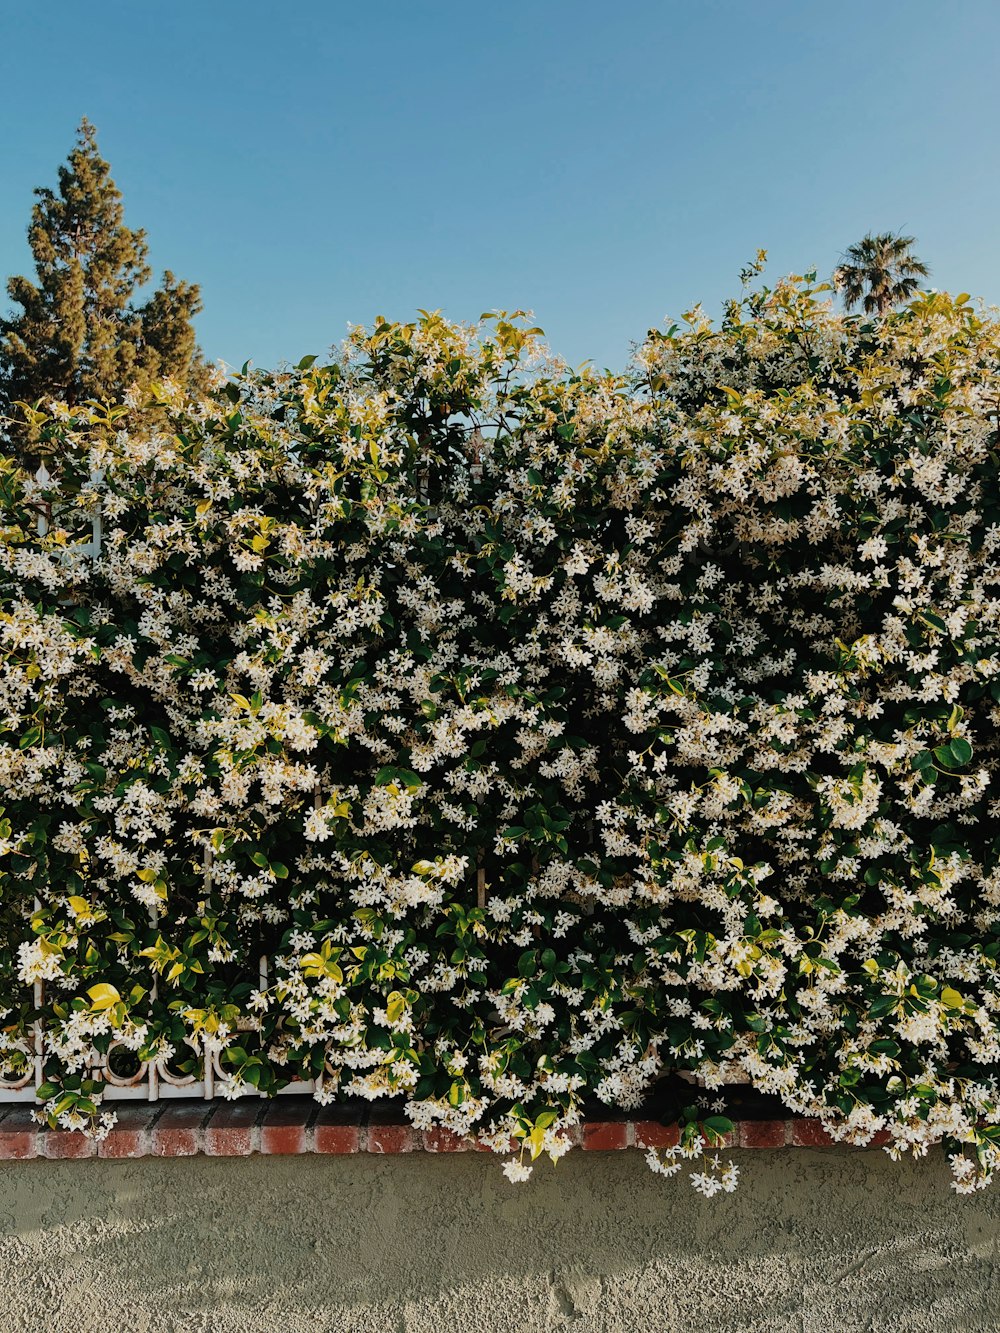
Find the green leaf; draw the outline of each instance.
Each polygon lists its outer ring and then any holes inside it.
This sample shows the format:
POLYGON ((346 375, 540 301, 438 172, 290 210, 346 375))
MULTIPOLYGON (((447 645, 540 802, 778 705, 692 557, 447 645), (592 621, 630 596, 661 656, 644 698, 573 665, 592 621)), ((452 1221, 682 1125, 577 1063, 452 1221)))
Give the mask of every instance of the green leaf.
POLYGON ((961 766, 967 764, 971 758, 974 750, 969 742, 963 738, 953 738, 950 743, 950 749, 956 765, 961 766))
POLYGON ((721 1116, 711 1116, 699 1121, 703 1128, 709 1131, 709 1136, 714 1136, 721 1137, 732 1133, 734 1129, 733 1122, 728 1118, 721 1116))

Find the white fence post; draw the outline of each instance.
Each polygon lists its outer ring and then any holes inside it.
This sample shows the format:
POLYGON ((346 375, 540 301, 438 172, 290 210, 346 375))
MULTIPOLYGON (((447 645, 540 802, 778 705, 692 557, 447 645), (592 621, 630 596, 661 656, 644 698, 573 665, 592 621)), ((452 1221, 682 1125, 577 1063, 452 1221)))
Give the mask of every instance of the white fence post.
MULTIPOLYGON (((215 1094, 214 1052, 209 1049, 207 1036, 203 1036, 204 1045, 203 1058, 203 1095, 206 1100, 212 1099, 215 1094)), ((204 890, 206 897, 211 894, 212 882, 213 856, 211 840, 205 846, 203 861, 204 890)))
MULTIPOLYGON (((147 1067, 147 1097, 149 1101, 157 1100, 159 1093, 159 1072, 157 1060, 149 1060, 147 1067)), ((152 973, 150 996, 151 1002, 155 1002, 158 997, 158 974, 154 969, 152 973)), ((151 926, 156 929, 158 925, 158 915, 155 908, 151 907, 149 913, 151 926)))
MULTIPOLYGON (((35 478, 41 488, 43 488, 47 486, 51 478, 43 462, 39 466, 35 474, 35 478)), ((43 508, 39 513, 37 521, 37 531, 39 537, 44 537, 48 530, 48 518, 43 508)))
MULTIPOLYGON (((92 538, 87 553, 96 561, 101 554, 103 533, 103 518, 101 501, 98 495, 91 518, 92 538)), ((103 480, 104 475, 103 470, 93 470, 90 479, 93 486, 98 487, 103 480)))
MULTIPOLYGON (((40 1018, 36 1018, 33 1026, 34 1032, 34 1090, 40 1087, 44 1081, 44 1039, 43 1026, 40 1018)), ((44 983, 40 980, 36 980, 33 987, 33 997, 36 1010, 41 1010, 44 1003, 44 983)), ((37 913, 41 908, 41 902, 37 895, 34 899, 34 909, 37 913)))
MULTIPOLYGON (((98 495, 91 516, 91 540, 70 549, 75 549, 94 560, 98 559, 101 553, 103 540, 103 515, 100 497, 98 495)), ((49 504, 47 514, 44 508, 40 510, 37 521, 37 532, 39 537, 44 537, 50 529, 51 508, 49 504)), ((45 488, 53 480, 43 461, 39 466, 34 475, 40 487, 45 488)), ((104 470, 96 469, 90 473, 91 486, 99 487, 104 478, 104 470)))

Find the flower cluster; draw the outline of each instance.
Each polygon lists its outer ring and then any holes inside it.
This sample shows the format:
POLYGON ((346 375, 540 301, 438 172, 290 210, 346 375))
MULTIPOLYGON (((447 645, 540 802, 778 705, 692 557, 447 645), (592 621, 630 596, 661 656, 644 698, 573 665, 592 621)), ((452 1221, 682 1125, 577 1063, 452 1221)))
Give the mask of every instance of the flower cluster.
MULTIPOLYGON (((682 327, 649 334, 625 375, 569 371, 518 315, 461 327, 435 316, 355 330, 329 363, 238 375, 207 401, 185 404, 165 386, 160 432, 129 431, 130 406, 36 413, 49 480, 5 468, 0 575, 0 1074, 17 1074, 43 1022, 49 1118, 97 1124, 108 1052, 195 1073, 210 1054, 231 1096, 310 1079, 318 1097, 403 1098, 412 1120, 522 1152, 507 1170, 517 1180, 541 1152, 559 1156, 588 1102, 634 1110, 666 1076, 684 1072, 710 1090, 742 1080, 853 1143, 885 1130, 893 1156, 944 1143, 962 1191, 985 1184, 1000 1159, 1000 843, 997 724, 1000 695, 1000 324, 961 298, 932 294, 877 322, 839 316, 808 277, 749 294, 715 328, 696 310, 682 327), (100 512, 100 552, 84 550, 100 512)), ((725 1133, 726 1121, 693 1111, 667 1173, 725 1133)), ((706 1194, 735 1187, 736 1170, 692 1177, 706 1194)))

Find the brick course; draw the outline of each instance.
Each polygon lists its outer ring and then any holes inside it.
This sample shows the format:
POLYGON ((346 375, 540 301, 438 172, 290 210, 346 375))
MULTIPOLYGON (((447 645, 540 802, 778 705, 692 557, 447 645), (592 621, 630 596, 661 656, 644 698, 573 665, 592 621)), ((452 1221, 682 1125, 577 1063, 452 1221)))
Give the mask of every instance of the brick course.
POLYGON ((788 1127, 791 1122, 778 1120, 766 1120, 756 1121, 748 1120, 739 1123, 739 1146, 746 1148, 775 1148, 785 1146, 788 1141, 788 1127))
POLYGON ((315 1107, 314 1102, 305 1107, 276 1099, 267 1106, 260 1130, 260 1152, 267 1154, 298 1155, 312 1150, 310 1123, 315 1107))
POLYGON ((313 1128, 313 1152, 328 1154, 346 1154, 362 1151, 362 1125, 357 1112, 348 1107, 336 1105, 329 1105, 319 1109, 313 1128))
MULTIPOLYGON (((0 1108, 0 1160, 59 1159, 129 1159, 147 1156, 245 1156, 255 1153, 278 1155, 375 1153, 389 1155, 413 1152, 454 1153, 478 1147, 439 1127, 418 1131, 395 1110, 334 1105, 324 1107, 299 1098, 268 1101, 248 1098, 235 1102, 112 1103, 119 1119, 106 1139, 96 1144, 79 1133, 39 1127, 26 1107, 0 1108)), ((573 1143, 588 1151, 620 1151, 633 1146, 641 1150, 672 1147, 679 1141, 678 1127, 653 1120, 613 1120, 591 1119, 567 1132, 573 1143)), ((806 1119, 739 1121, 722 1146, 759 1149, 838 1147, 817 1120, 806 1119)), ((880 1147, 889 1137, 882 1131, 868 1147, 880 1147)))
POLYGON ((397 1115, 390 1111, 377 1110, 369 1113, 366 1140, 367 1151, 372 1153, 387 1154, 407 1153, 413 1151, 417 1144, 418 1136, 409 1122, 401 1121, 397 1115))
POLYGON ((151 1131, 153 1155, 169 1157, 195 1155, 204 1150, 203 1125, 213 1107, 203 1102, 195 1103, 167 1103, 165 1108, 159 1105, 151 1107, 152 1124, 151 1131))
POLYGON ((206 1154, 216 1156, 246 1156, 259 1149, 261 1135, 256 1125, 265 1110, 260 1101, 247 1101, 226 1102, 216 1107, 202 1131, 203 1150, 206 1154))
POLYGON ((151 1146, 150 1131, 154 1109, 147 1103, 132 1103, 116 1107, 117 1120, 107 1137, 97 1144, 97 1156, 104 1158, 130 1158, 148 1155, 151 1146))
POLYGON ((583 1124, 582 1131, 582 1146, 584 1150, 595 1151, 620 1150, 629 1146, 629 1122, 621 1121, 590 1121, 583 1124))
POLYGON ((15 1160, 25 1160, 37 1157, 39 1150, 39 1126, 31 1117, 27 1109, 14 1108, 0 1113, 0 1159, 15 1160))
POLYGON ((468 1140, 462 1138, 445 1128, 437 1127, 423 1131, 421 1136, 423 1150, 430 1152, 444 1153, 467 1151, 470 1145, 468 1140))

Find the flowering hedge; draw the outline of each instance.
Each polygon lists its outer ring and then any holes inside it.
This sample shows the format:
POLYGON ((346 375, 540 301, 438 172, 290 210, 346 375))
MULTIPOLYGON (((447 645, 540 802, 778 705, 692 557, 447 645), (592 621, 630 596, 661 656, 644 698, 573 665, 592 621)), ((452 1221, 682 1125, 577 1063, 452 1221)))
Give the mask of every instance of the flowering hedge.
MULTIPOLYGON (((129 434, 129 406, 36 412, 49 482, 5 468, 0 621, 0 1068, 16 1074, 43 1018, 49 1120, 101 1132, 100 1082, 87 1075, 113 1044, 194 1073, 213 1050, 231 1096, 312 1078, 318 1098, 404 1096, 411 1119, 522 1150, 507 1166, 513 1179, 543 1150, 557 1157, 586 1100, 632 1110, 665 1073, 688 1070, 709 1089, 743 1080, 854 1143, 888 1129, 892 1154, 945 1142, 960 1190, 986 1183, 999 1158, 1000 830, 995 792, 1000 661, 1000 325, 960 298, 932 294, 876 323, 833 314, 823 288, 793 279, 734 302, 718 329, 695 311, 681 329, 650 333, 625 376, 568 371, 518 316, 458 327, 435 315, 355 331, 330 363, 237 375, 205 403, 187 404, 162 385, 163 432, 129 434), (79 550, 99 504, 104 534, 97 559, 79 550)), ((689 1107, 674 1168, 727 1124, 689 1107)), ((706 1192, 735 1183, 730 1169, 694 1179, 706 1192)))

